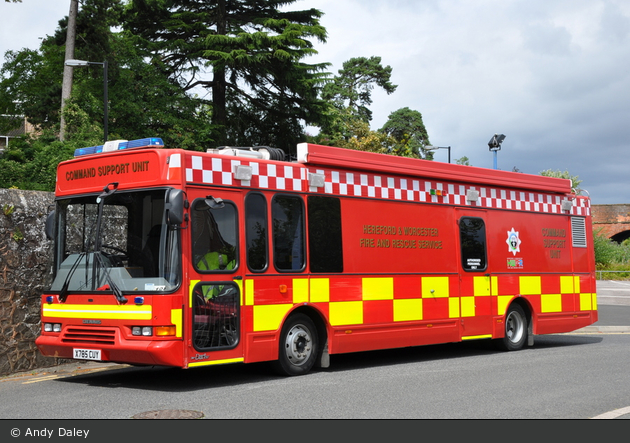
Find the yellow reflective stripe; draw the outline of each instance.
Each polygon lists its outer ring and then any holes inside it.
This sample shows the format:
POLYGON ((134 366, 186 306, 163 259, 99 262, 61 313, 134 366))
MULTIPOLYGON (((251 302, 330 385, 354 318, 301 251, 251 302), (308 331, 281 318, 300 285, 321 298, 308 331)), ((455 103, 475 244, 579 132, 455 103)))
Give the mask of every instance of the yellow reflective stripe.
POLYGON ((227 364, 234 363, 244 362, 244 358, 240 357, 242 358, 237 358, 220 360, 204 362, 196 362, 190 363, 189 362, 188 367, 195 367, 211 365, 227 364))
POLYGON ((588 311, 592 310, 593 303, 595 294, 585 293, 581 294, 580 295, 580 310, 583 311, 588 311))
POLYGON ((286 315, 286 313, 294 306, 291 304, 279 304, 275 305, 258 305, 253 307, 254 331, 272 331, 277 330, 280 326, 281 322, 286 315))
POLYGON ((562 312, 562 298, 561 294, 541 294, 541 312, 544 313, 558 312, 562 312))
POLYGON ((491 284, 489 276, 476 276, 473 278, 474 286, 474 296, 489 296, 491 292, 491 284))
POLYGON ((462 340, 466 340, 483 339, 492 338, 492 334, 488 334, 486 335, 468 336, 462 337, 462 340))
POLYGON ((245 304, 246 306, 250 306, 254 305, 254 279, 247 279, 245 282, 245 304))
POLYGON ((507 307, 510 301, 512 300, 513 296, 509 295, 507 296, 498 296, 497 299, 498 315, 503 315, 506 313, 507 307))
POLYGON ((347 325, 354 325, 363 324, 363 301, 351 301, 347 302, 329 302, 329 321, 332 326, 347 325))
POLYGON ((308 279, 301 278, 299 279, 293 279, 293 303, 307 303, 309 300, 309 283, 308 279))
POLYGON ((176 337, 182 337, 182 309, 172 309, 171 312, 171 321, 176 327, 176 337))
POLYGON ((319 302, 329 302, 330 293, 330 286, 328 278, 310 278, 310 300, 312 303, 319 302))
POLYGON ((394 321, 406 321, 423 320, 423 303, 422 299, 398 299, 393 301, 394 302, 393 309, 394 321))
POLYGON ((362 278, 362 294, 363 300, 394 300, 394 289, 393 278, 389 277, 390 278, 362 278))
POLYGON ((152 317, 152 308, 150 305, 130 306, 102 305, 43 305, 43 316, 63 318, 105 319, 143 320, 150 320, 152 317))
POLYGON ((475 317, 475 297, 465 296, 467 297, 461 297, 461 317, 475 317))
POLYGON ((424 298, 444 298, 449 297, 450 292, 449 285, 449 277, 421 277, 422 292, 421 297, 424 298))
POLYGON ((520 294, 523 295, 539 295, 542 293, 541 284, 541 276, 519 276, 520 294))
POLYGON ((574 277, 572 276, 560 276, 560 292, 563 294, 572 294, 575 292, 574 289, 574 277))
POLYGON ((199 280, 191 280, 189 286, 189 307, 192 308, 193 306, 193 293, 194 287, 201 281, 199 280))

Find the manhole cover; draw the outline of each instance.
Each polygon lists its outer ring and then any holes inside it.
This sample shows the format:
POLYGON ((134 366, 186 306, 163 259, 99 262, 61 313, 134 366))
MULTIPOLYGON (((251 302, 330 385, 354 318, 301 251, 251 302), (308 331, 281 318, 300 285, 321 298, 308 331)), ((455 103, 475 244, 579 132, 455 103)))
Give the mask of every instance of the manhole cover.
POLYGON ((202 412, 189 410, 159 410, 155 411, 150 411, 137 414, 132 417, 134 419, 198 419, 204 417, 204 415, 202 412))

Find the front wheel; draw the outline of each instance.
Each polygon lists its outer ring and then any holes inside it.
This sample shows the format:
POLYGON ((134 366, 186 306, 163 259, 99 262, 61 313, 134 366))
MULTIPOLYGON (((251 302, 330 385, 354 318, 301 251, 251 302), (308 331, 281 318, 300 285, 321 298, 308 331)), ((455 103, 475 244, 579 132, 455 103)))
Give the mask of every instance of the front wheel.
POLYGON ((521 350, 527 341, 528 333, 528 326, 527 317, 522 307, 517 304, 512 304, 509 308, 505 318, 505 332, 504 337, 497 342, 500 348, 507 351, 521 350))
POLYGON ((318 352, 318 338, 316 326, 310 318, 303 314, 295 314, 290 317, 284 325, 280 337, 278 361, 276 363, 276 370, 283 375, 302 375, 308 373, 313 367, 316 361, 318 352))

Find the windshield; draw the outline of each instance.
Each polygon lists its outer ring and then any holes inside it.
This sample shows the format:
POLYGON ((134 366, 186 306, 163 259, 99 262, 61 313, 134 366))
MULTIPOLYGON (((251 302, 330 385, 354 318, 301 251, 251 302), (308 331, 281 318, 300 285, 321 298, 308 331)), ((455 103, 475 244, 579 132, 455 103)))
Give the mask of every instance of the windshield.
POLYGON ((174 290, 181 282, 181 254, 179 230, 164 223, 164 205, 167 189, 127 192, 114 190, 102 199, 102 208, 99 208, 98 195, 57 200, 54 271, 55 277, 50 289, 63 295, 75 291, 107 291, 122 299, 121 294, 143 292, 166 292, 174 290))

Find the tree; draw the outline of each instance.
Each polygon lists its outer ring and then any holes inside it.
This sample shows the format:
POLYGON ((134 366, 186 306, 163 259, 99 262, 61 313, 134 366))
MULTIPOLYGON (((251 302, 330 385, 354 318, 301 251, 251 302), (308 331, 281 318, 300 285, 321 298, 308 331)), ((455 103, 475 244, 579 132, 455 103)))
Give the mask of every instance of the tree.
POLYGON ((367 122, 372 121, 372 113, 368 107, 372 102, 372 92, 375 86, 383 88, 388 95, 396 91, 397 86, 390 82, 392 70, 390 66, 383 67, 381 63, 381 57, 373 56, 369 58, 361 57, 353 58, 343 63, 343 67, 338 71, 338 75, 325 85, 322 91, 322 98, 331 101, 338 110, 348 109, 355 116, 367 122))
POLYGON ((379 131, 392 137, 398 142, 392 149, 402 151, 399 155, 433 159, 429 152, 424 150, 424 146, 430 146, 429 138, 420 112, 405 107, 391 113, 386 123, 379 131))
POLYGON ((582 190, 578 186, 583 182, 577 176, 573 176, 567 171, 556 170, 548 169, 549 170, 544 170, 539 173, 539 175, 550 177, 562 178, 571 180, 572 187, 572 191, 577 194, 581 194, 582 190))
MULTIPOLYGON (((209 104, 186 93, 177 82, 171 80, 169 67, 150 57, 151 53, 138 43, 138 39, 127 32, 112 32, 121 21, 122 5, 121 0, 83 0, 77 15, 76 58, 97 62, 109 60, 109 132, 112 138, 129 139, 159 136, 171 147, 191 148, 206 145, 211 141, 211 132, 209 104)), ((0 115, 27 116, 28 120, 42 130, 55 130, 60 122, 61 94, 60 81, 64 67, 64 49, 67 39, 68 18, 63 18, 53 36, 43 39, 38 50, 29 49, 7 53, 6 60, 0 71, 0 115)), ((102 144, 103 100, 103 71, 100 66, 74 69, 73 93, 68 102, 78 106, 94 124, 88 126, 99 133, 102 144)), ((17 121, 0 117, 0 129, 14 129, 17 121)), ((66 136, 72 140, 77 127, 74 123, 66 136)))
POLYGON ((318 124, 324 105, 318 97, 318 90, 326 64, 309 65, 301 61, 306 57, 317 53, 309 39, 326 40, 326 32, 319 22, 322 13, 315 9, 299 11, 283 11, 279 9, 297 0, 219 0, 211 2, 203 0, 131 0, 123 26, 136 36, 169 71, 170 78, 180 84, 185 91, 206 90, 212 94, 211 115, 215 141, 219 144, 241 144, 250 140, 261 143, 274 139, 277 147, 294 151, 297 143, 303 136, 302 124, 318 124), (257 131, 260 126, 265 132, 257 131))
POLYGON ((455 160, 455 163, 461 165, 471 166, 470 163, 469 159, 466 155, 462 157, 455 160))
MULTIPOLYGON (((78 10, 78 0, 70 0, 70 6, 68 20, 67 32, 65 48, 65 60, 74 59, 76 32, 76 21, 78 10)), ((60 129, 59 136, 60 141, 64 141, 65 131, 65 121, 63 113, 63 108, 67 99, 69 99, 71 94, 73 77, 73 68, 70 66, 64 66, 62 86, 61 107, 60 129)))

